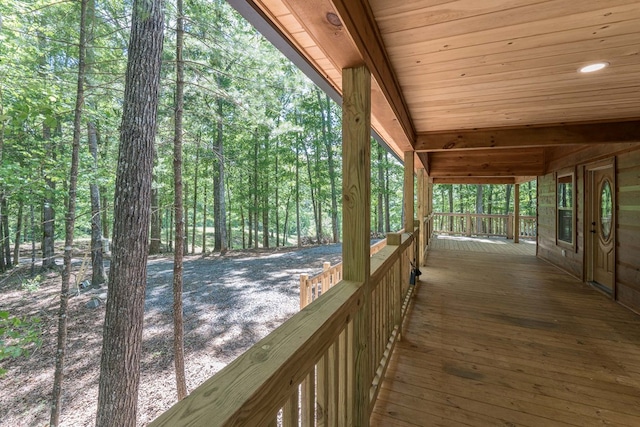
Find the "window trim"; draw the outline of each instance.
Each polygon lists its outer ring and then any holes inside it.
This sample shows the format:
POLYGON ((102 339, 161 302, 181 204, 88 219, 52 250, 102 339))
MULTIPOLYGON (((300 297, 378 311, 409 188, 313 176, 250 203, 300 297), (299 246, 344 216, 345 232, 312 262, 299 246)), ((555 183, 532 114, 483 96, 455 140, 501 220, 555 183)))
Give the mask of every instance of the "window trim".
POLYGON ((555 237, 557 246, 569 249, 575 251, 577 238, 577 220, 576 216, 577 212, 576 206, 577 200, 576 173, 574 168, 559 171, 556 173, 555 182, 555 219, 556 227, 555 237), (572 190, 571 197, 571 209, 560 209, 559 193, 560 179, 564 178, 571 177, 571 186, 572 190), (559 238, 560 224, 560 211, 571 211, 571 242, 566 241, 559 238))

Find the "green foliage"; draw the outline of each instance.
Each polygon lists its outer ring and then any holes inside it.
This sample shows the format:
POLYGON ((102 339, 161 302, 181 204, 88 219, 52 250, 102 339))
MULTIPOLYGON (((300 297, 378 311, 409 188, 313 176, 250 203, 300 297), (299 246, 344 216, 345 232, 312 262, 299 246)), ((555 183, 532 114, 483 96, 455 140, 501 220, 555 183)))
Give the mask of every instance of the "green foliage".
POLYGON ((42 279, 40 275, 36 275, 35 277, 31 278, 24 279, 21 284, 21 288, 26 291, 30 293, 31 293, 35 292, 39 290, 41 285, 42 279))
MULTIPOLYGON (((41 340, 40 319, 36 317, 24 318, 13 316, 7 311, 0 311, 0 361, 11 358, 17 358, 23 356, 28 356, 30 352, 37 348, 41 345, 41 340)), ((0 368, 0 377, 6 373, 6 369, 0 368)))
MULTIPOLYGON (((213 183, 221 162, 225 170, 226 221, 233 247, 241 246, 243 231, 247 237, 250 217, 254 228, 257 221, 260 246, 266 232, 273 247, 278 236, 288 235, 288 245, 296 234, 296 192, 299 192, 301 236, 331 235, 333 215, 341 222, 341 109, 332 101, 328 102, 324 94, 223 0, 194 0, 185 3, 185 46, 184 165, 185 205, 189 207, 188 224, 192 228, 194 204, 197 246, 201 243, 205 209, 207 226, 213 227, 213 183), (223 156, 215 148, 221 139, 223 156), (329 167, 329 157, 333 157, 333 172, 329 167), (332 194, 332 179, 338 194, 332 194)), ((4 136, 0 185, 7 195, 12 239, 15 231, 19 201, 24 202, 25 212, 33 205, 37 224, 26 233, 39 239, 42 234, 40 219, 44 199, 51 201, 55 215, 56 238, 62 238, 70 154, 75 86, 77 73, 78 2, 55 2, 47 0, 18 0, 0 3, 0 54, 0 105, 4 136)), ((98 134, 98 170, 92 170, 85 134, 82 139, 76 214, 76 237, 81 238, 89 235, 91 214, 88 183, 94 180, 99 184, 110 226, 118 146, 131 2, 97 1, 87 38, 87 69, 83 128, 88 120, 95 124, 98 134)), ((168 1, 163 59, 154 187, 158 189, 159 205, 163 225, 162 242, 170 240, 173 183, 172 153, 175 76, 175 6, 168 1)), ((386 184, 372 181, 374 199, 379 186, 389 198, 391 229, 400 229, 402 205, 402 173, 400 164, 389 155, 382 159, 386 184)), ((378 158, 372 158, 372 167, 377 167, 378 158)))
MULTIPOLYGON (((478 209, 476 196, 480 185, 470 184, 459 185, 453 184, 434 184, 433 201, 434 211, 441 212, 476 213, 478 209)), ((514 197, 513 184, 490 185, 484 184, 482 188, 482 211, 486 214, 505 214, 513 212, 514 197)), ((524 216, 536 216, 537 203, 536 180, 520 184, 520 214, 524 216)))

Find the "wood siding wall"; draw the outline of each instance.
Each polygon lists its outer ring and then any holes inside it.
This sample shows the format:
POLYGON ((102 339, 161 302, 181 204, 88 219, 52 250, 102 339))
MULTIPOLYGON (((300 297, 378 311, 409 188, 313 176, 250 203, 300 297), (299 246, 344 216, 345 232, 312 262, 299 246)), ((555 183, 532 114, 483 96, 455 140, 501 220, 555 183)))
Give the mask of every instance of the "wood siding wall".
POLYGON ((617 284, 617 298, 620 303, 640 313, 640 151, 635 151, 618 156, 617 161, 617 242, 617 262, 616 266, 617 284))
POLYGON ((584 182, 582 168, 576 168, 576 212, 577 220, 575 226, 576 250, 556 244, 556 174, 552 173, 539 177, 537 186, 538 192, 538 256, 560 267, 579 279, 583 280, 584 229, 583 225, 584 211, 584 182), (563 257, 563 250, 566 252, 563 257))
MULTIPOLYGON (((640 149, 616 155, 616 181, 617 185, 616 224, 617 253, 616 272, 616 298, 622 304, 640 314, 640 149)), ((577 215, 576 228, 577 238, 575 251, 556 245, 556 176, 555 172, 538 177, 538 242, 537 255, 584 281, 584 228, 585 185, 583 164, 575 167, 576 177, 576 209, 577 215), (564 248, 567 255, 561 254, 564 248)))

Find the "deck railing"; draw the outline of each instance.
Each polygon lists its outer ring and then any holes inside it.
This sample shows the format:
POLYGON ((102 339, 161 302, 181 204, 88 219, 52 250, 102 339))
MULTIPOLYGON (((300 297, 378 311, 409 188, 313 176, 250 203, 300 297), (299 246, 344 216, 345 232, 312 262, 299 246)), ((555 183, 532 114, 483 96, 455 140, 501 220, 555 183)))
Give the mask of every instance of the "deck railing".
MULTIPOLYGON (((300 274, 300 309, 305 307, 329 289, 342 280, 342 262, 336 264, 332 267, 330 262, 323 262, 323 272, 311 277, 307 274, 300 274)), ((370 254, 372 256, 386 246, 386 238, 377 242, 370 247, 370 254)))
MULTIPOLYGON (((508 238, 513 238, 514 222, 515 218, 513 214, 505 215, 462 213, 434 213, 433 225, 435 233, 469 236, 488 236, 486 237, 500 236, 508 238)), ((527 238, 532 238, 537 236, 537 224, 535 216, 519 216, 519 222, 520 237, 527 238)))
POLYGON ((303 309, 154 421, 151 426, 199 425, 216 426, 314 426, 353 425, 369 416, 394 345, 401 335, 402 325, 414 287, 409 282, 411 267, 409 261, 414 259, 417 232, 409 234, 389 234, 387 244, 371 257, 371 273, 368 287, 358 282, 344 281, 326 291, 325 295, 303 309), (363 366, 369 369, 357 369, 363 366))

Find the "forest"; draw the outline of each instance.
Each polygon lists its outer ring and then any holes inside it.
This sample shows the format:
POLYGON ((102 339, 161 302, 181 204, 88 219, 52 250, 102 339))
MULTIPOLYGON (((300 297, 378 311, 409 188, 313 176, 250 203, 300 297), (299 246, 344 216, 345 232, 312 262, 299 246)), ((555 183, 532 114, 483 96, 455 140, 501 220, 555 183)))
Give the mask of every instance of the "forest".
MULTIPOLYGON (((228 251, 341 242, 341 107, 320 90, 225 2, 218 0, 176 0, 162 3, 163 28, 153 152, 147 254, 224 254, 228 251)), ((125 123, 123 119, 130 33, 135 16, 132 1, 104 0, 18 0, 0 3, 0 271, 3 282, 21 267, 22 283, 37 287, 40 274, 53 271, 62 282, 60 319, 65 318, 70 280, 85 280, 71 268, 71 255, 91 251, 91 283, 97 286, 106 280, 102 256, 113 237, 118 164, 125 123)), ((372 138, 371 233, 375 238, 401 228, 403 172, 398 158, 372 138)), ((502 213, 513 211, 512 185, 458 185, 446 184, 433 187, 435 211, 502 213)), ((0 361, 21 357, 38 345, 37 318, 17 318, 4 308, 0 310, 0 361)), ((535 215, 535 181, 521 185, 521 214, 535 215)), ((66 336, 59 336, 58 348, 63 348, 66 336)))
MULTIPOLYGON (((340 135, 340 108, 223 1, 187 2, 184 47, 183 201, 185 225, 185 247, 189 253, 235 248, 283 246, 305 242, 339 242, 340 198, 337 194, 341 178, 340 135)), ((1 199, 3 255, 0 270, 16 262, 18 243, 34 242, 48 264, 54 251, 53 242, 64 238, 64 215, 67 201, 78 50, 77 2, 16 1, 2 5, 0 112, 1 199)), ((76 226, 78 238, 91 236, 91 218, 100 220, 102 238, 109 239, 120 120, 130 14, 126 2, 89 2, 82 140, 78 173, 83 183, 77 190, 76 226), (99 219, 92 214, 91 187, 97 190, 99 219)), ((173 146, 175 82, 175 10, 166 2, 167 25, 162 60, 162 75, 152 199, 151 253, 173 250, 173 146)), ((372 233, 382 233, 400 228, 402 212, 401 163, 372 139, 372 233)), ((456 186, 436 184, 434 206, 438 211, 504 213, 511 204, 507 186, 456 186), (477 203, 475 193, 485 188, 482 204, 477 203), (456 205, 445 203, 445 197, 452 197, 456 205)), ((535 211, 535 181, 523 193, 523 214, 530 215, 535 211)))

